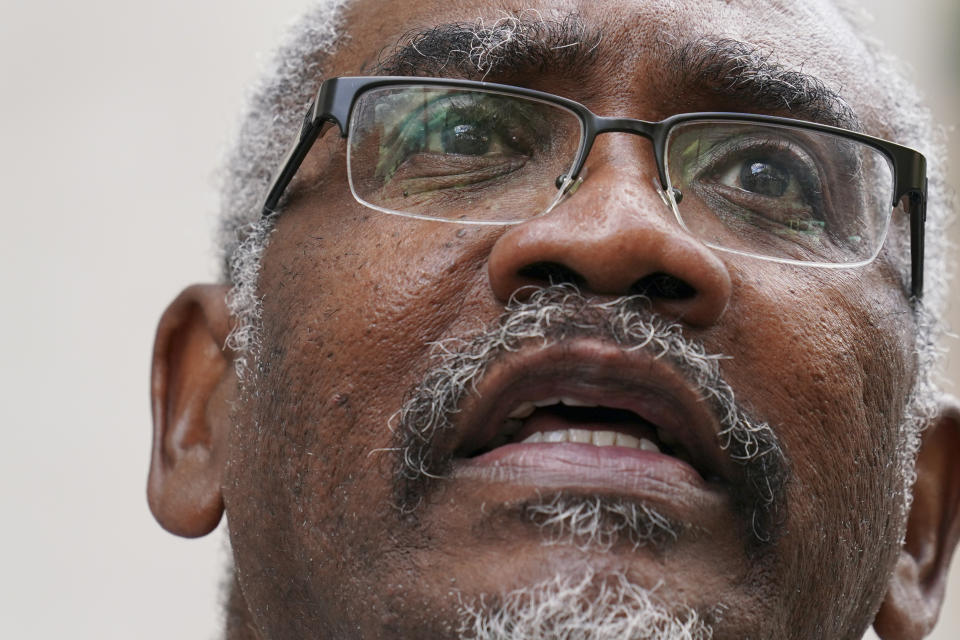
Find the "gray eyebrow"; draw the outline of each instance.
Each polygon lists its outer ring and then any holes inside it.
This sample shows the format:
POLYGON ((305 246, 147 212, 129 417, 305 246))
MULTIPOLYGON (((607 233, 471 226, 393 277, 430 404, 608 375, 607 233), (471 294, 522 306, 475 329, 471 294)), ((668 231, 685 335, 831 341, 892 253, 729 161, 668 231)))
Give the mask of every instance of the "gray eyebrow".
MULTIPOLYGON (((407 32, 386 57, 381 58, 373 72, 380 75, 428 76, 485 79, 489 76, 508 78, 547 72, 556 74, 582 76, 589 63, 597 54, 603 39, 601 31, 588 25, 579 14, 570 14, 559 20, 545 20, 538 12, 528 11, 510 15, 506 14, 492 22, 450 23, 407 32)), ((816 77, 783 65, 767 50, 731 38, 703 36, 675 45, 659 43, 649 53, 660 60, 677 92, 692 93, 704 98, 707 104, 721 100, 742 111, 780 114, 858 131, 864 130, 853 109, 841 96, 816 77)))
POLYGON ((547 70, 560 73, 572 72, 576 67, 590 61, 602 39, 600 32, 589 28, 578 14, 570 14, 559 20, 548 20, 537 11, 526 11, 516 14, 506 14, 492 22, 456 23, 442 24, 426 29, 408 32, 388 56, 376 64, 375 73, 379 75, 396 75, 458 77, 470 79, 484 79, 489 75, 504 76, 516 73, 534 73, 547 70))
POLYGON ((750 111, 764 111, 783 112, 789 116, 862 132, 864 127, 849 103, 817 77, 788 67, 778 62, 770 51, 734 39, 705 36, 672 49, 668 57, 669 64, 680 77, 683 84, 696 90, 747 105, 750 111))

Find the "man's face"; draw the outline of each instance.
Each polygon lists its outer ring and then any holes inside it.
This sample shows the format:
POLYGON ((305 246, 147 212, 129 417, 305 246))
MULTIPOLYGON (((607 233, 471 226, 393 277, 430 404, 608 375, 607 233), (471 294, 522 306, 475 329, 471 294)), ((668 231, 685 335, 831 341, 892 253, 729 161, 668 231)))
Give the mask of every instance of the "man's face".
MULTIPOLYGON (((913 376, 911 315, 894 266, 906 258, 889 249, 867 267, 851 270, 804 268, 714 252, 684 233, 654 187, 655 167, 649 142, 624 133, 600 136, 588 159, 583 186, 548 214, 511 227, 476 227, 399 218, 364 208, 351 197, 344 161, 345 143, 331 130, 307 158, 262 262, 263 345, 259 367, 236 409, 223 492, 240 585, 256 622, 275 637, 452 637, 469 609, 495 608, 502 594, 554 580, 583 581, 590 601, 615 584, 644 589, 680 619, 695 610, 718 638, 855 638, 871 623, 899 549, 903 486, 898 429, 913 376), (576 281, 581 296, 561 302, 568 289, 532 290, 559 281, 576 281), (589 443, 518 443, 535 432, 589 443), (639 290, 650 298, 643 306, 620 300, 639 290), (420 435, 423 414, 443 424, 420 435), (621 438, 617 433, 652 441, 660 451, 621 438), (608 328, 624 321, 636 332, 628 336, 608 328), (588 305, 581 323, 570 305, 588 305), (503 324, 520 332, 504 343, 503 324), (439 359, 437 342, 456 355, 439 359), (534 322, 545 308, 558 315, 534 322), (756 450, 741 438, 758 435, 756 450), (505 447, 494 439, 512 431, 505 447)), ((555 22, 577 13, 586 38, 563 70, 551 61, 512 65, 486 78, 571 97, 597 113, 655 120, 686 111, 735 111, 799 116, 788 107, 758 106, 751 91, 703 89, 674 54, 689 43, 720 34, 776 52, 777 61, 842 88, 872 134, 888 134, 869 112, 875 91, 854 40, 830 9, 754 2, 540 2, 523 3, 525 19, 555 22)), ((382 4, 371 0, 349 11, 345 43, 324 69, 328 76, 367 73, 406 33, 443 23, 493 24, 515 8, 474 1, 382 4)))

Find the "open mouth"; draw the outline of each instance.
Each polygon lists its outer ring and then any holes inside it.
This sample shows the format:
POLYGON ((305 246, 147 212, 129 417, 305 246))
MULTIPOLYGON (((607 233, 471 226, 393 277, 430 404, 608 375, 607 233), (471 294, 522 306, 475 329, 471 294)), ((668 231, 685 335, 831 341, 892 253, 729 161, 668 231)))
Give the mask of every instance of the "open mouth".
POLYGON ((477 393, 462 405, 455 458, 474 471, 484 467, 537 469, 555 476, 559 467, 568 475, 582 467, 592 482, 605 475, 664 476, 694 478, 696 483, 731 481, 737 472, 718 442, 719 423, 699 393, 671 364, 640 351, 632 353, 598 341, 584 340, 558 348, 515 353, 489 371, 477 387, 477 393))
POLYGON ((670 434, 631 410, 594 404, 574 397, 565 396, 547 398, 535 401, 524 401, 510 412, 493 438, 473 451, 464 452, 466 458, 475 458, 507 444, 547 444, 570 443, 589 445, 597 447, 616 447, 658 453, 681 460, 697 468, 692 455, 670 434))

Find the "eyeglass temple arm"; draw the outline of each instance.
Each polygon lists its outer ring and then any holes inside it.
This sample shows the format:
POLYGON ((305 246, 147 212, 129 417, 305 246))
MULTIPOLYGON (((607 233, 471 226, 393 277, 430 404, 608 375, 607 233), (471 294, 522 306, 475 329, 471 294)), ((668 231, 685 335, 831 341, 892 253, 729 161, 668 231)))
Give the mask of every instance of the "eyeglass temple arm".
POLYGON ((911 191, 909 195, 911 223, 911 293, 914 298, 921 299, 923 291, 924 241, 924 233, 926 216, 927 192, 927 182, 925 178, 923 191, 911 191))
POLYGON ((312 122, 313 108, 310 108, 307 121, 302 126, 294 144, 281 164, 280 169, 274 177, 264 202, 261 215, 266 216, 274 214, 284 193, 310 150, 314 141, 328 129, 333 123, 325 120, 318 122, 312 122))
POLYGON ((322 84, 313 103, 308 109, 294 144, 280 165, 280 169, 273 179, 262 208, 262 216, 268 216, 274 214, 287 187, 297 172, 316 139, 320 137, 334 124, 338 126, 342 137, 346 137, 345 115, 349 110, 349 106, 352 96, 336 90, 340 79, 334 78, 326 81, 322 84))

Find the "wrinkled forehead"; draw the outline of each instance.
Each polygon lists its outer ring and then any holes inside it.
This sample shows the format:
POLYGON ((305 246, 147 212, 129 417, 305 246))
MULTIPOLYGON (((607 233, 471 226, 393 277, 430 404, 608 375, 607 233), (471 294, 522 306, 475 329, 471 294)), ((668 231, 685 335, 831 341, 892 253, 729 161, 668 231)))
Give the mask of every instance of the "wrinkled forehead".
MULTIPOLYGON (((384 72, 412 75, 468 75, 502 81, 524 82, 521 60, 508 60, 503 66, 510 74, 489 64, 495 51, 526 59, 530 76, 553 73, 585 91, 669 97, 668 104, 652 100, 647 106, 653 113, 639 113, 624 105, 630 116, 654 119, 682 110, 683 81, 690 79, 689 60, 674 55, 695 43, 737 43, 723 52, 729 65, 738 56, 751 56, 750 64, 760 65, 755 80, 763 81, 763 66, 799 72, 803 78, 814 78, 864 115, 875 102, 868 53, 833 3, 825 0, 800 1, 714 0, 524 0, 520 3, 440 0, 384 2, 380 0, 361 0, 346 11, 346 40, 336 58, 330 75, 384 72), (511 26, 519 25, 531 38, 545 40, 545 46, 533 51, 511 46, 511 26), (536 28, 537 24, 565 26, 567 32, 558 37, 554 28, 536 28), (452 26, 465 28, 458 38, 447 37, 452 26), (397 53, 402 54, 402 64, 397 66, 397 53)), ((750 104, 730 104, 724 110, 774 111, 839 125, 856 126, 801 110, 793 114, 790 93, 774 93, 773 100, 781 102, 779 110, 761 100, 753 109, 750 104)), ((770 74, 769 83, 790 83, 783 75, 770 74)), ((872 133, 885 134, 871 126, 872 133)))

